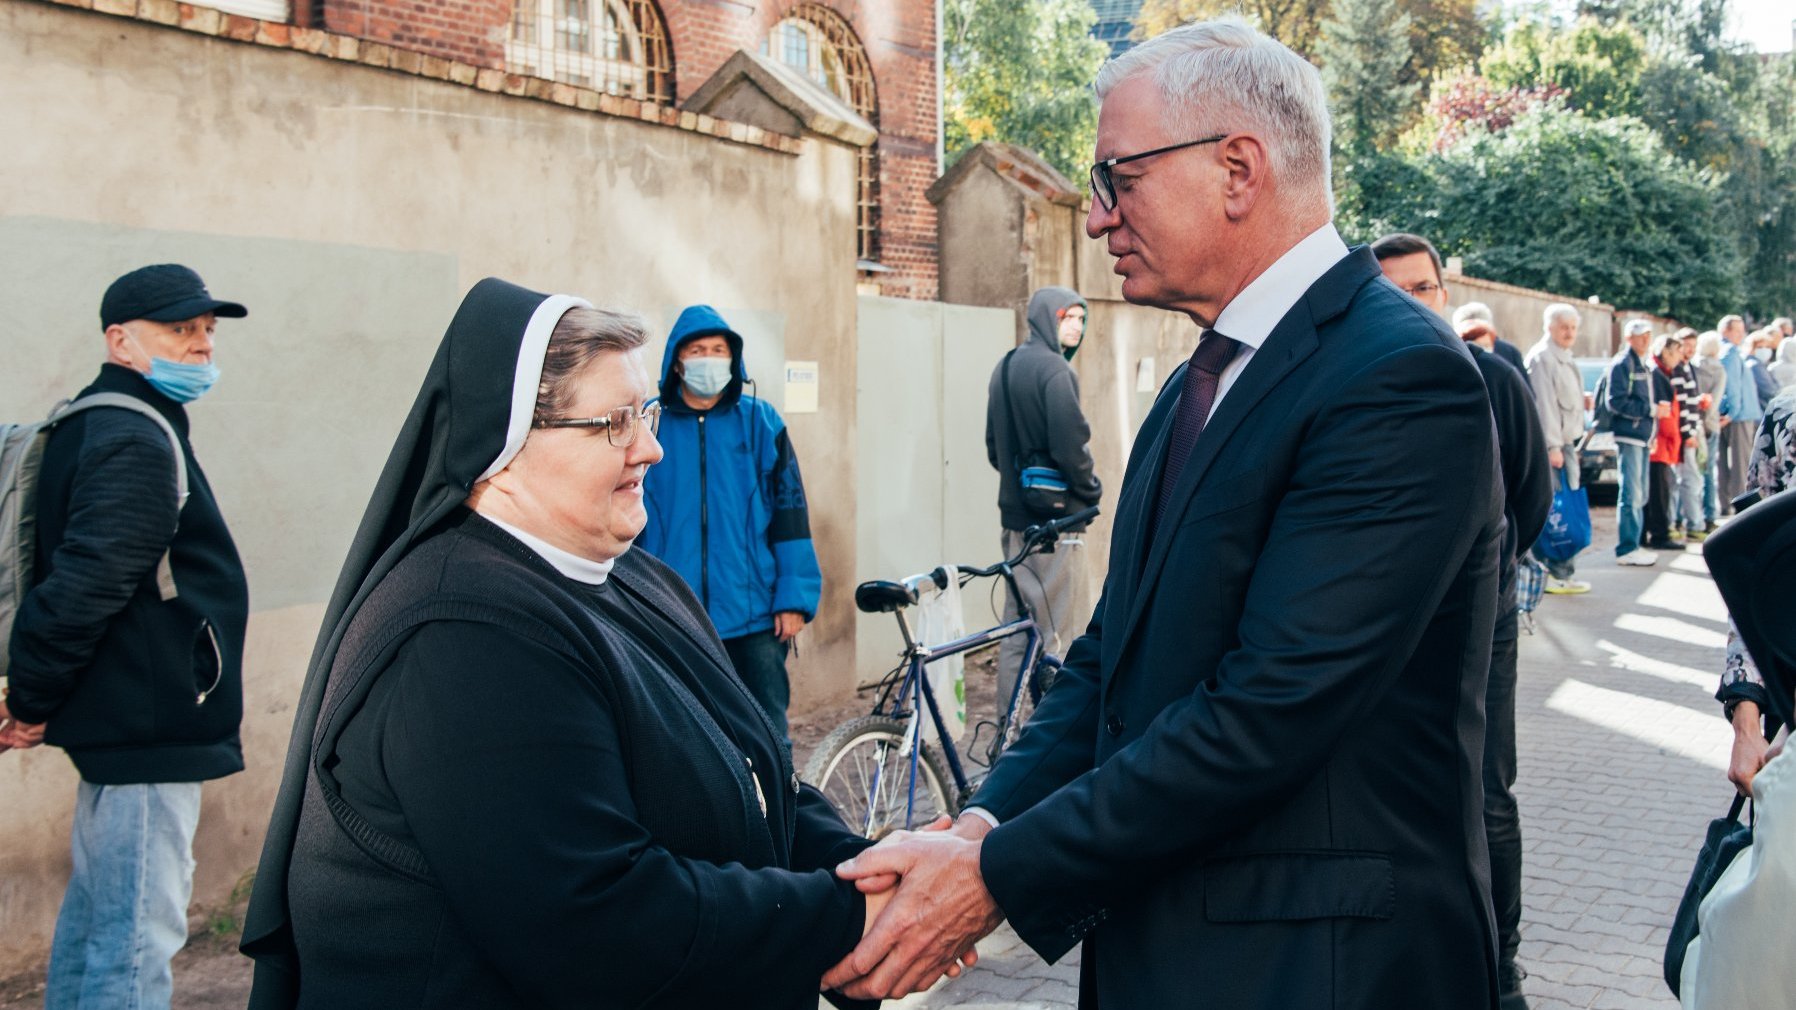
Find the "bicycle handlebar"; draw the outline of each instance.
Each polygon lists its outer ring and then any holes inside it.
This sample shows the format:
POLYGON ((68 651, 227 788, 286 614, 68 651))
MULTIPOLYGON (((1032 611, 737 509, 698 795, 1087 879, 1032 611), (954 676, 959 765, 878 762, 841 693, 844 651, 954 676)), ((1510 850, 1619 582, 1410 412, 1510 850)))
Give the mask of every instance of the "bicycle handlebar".
MULTIPOLYGON (((1042 544, 1054 542, 1066 529, 1087 525, 1100 514, 1100 507, 1093 505, 1076 513, 1030 527, 1023 532, 1023 548, 1016 556, 986 567, 959 565, 953 566, 956 574, 974 578, 993 577, 1005 568, 1015 566, 1042 544)), ((928 582, 938 590, 946 589, 950 566, 940 566, 930 571, 910 576, 900 581, 915 594, 928 582)))

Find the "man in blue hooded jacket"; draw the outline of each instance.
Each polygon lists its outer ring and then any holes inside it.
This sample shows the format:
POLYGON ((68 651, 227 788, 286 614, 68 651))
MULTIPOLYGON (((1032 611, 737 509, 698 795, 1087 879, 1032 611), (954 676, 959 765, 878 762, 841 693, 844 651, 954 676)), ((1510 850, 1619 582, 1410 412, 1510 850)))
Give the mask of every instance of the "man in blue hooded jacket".
POLYGON ((645 476, 648 522, 636 544, 670 565, 686 580, 707 610, 742 681, 784 734, 790 693, 785 662, 792 640, 816 614, 822 578, 810 535, 807 504, 797 460, 782 418, 769 403, 744 393, 743 340, 710 305, 694 305, 682 311, 667 341, 659 390, 663 412, 659 435, 666 457, 645 476))

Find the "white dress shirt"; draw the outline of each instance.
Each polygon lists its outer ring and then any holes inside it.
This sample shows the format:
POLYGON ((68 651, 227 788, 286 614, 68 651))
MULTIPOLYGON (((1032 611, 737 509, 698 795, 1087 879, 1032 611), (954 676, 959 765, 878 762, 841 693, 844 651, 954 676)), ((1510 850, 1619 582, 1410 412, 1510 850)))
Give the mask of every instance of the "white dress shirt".
POLYGON ((1326 223, 1288 250, 1223 308, 1212 328, 1242 345, 1221 375, 1211 410, 1212 415, 1255 353, 1287 313, 1321 277, 1347 255, 1348 250, 1333 223, 1326 223))

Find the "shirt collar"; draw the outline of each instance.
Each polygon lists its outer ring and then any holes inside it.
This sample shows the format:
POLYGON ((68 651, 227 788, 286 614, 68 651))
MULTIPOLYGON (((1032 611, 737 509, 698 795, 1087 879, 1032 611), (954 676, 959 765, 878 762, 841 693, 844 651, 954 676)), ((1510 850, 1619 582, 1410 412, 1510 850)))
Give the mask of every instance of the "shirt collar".
POLYGON ((569 579, 589 585, 601 585, 606 582, 615 560, 595 561, 575 555, 552 545, 541 539, 487 513, 481 512, 482 517, 512 536, 569 579))
POLYGON ((1213 328, 1240 343, 1257 350, 1296 303, 1326 272, 1347 255, 1348 250, 1333 223, 1326 223, 1293 246, 1230 301, 1220 313, 1213 328))

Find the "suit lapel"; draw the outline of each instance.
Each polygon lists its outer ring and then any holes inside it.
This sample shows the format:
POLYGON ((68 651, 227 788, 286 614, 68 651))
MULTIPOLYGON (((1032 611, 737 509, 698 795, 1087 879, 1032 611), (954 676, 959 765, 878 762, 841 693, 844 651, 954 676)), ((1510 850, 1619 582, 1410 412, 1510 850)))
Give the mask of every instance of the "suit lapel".
POLYGON ((1126 607, 1133 601, 1146 551, 1146 537, 1171 428, 1170 419, 1179 397, 1165 392, 1180 388, 1186 365, 1177 367, 1163 386, 1161 395, 1145 420, 1134 451, 1146 454, 1134 461, 1134 480, 1125 480, 1119 497, 1116 518, 1112 525, 1113 537, 1109 570, 1121 578, 1110 580, 1113 590, 1121 590, 1114 601, 1126 607))
MULTIPOLYGON (((1361 246, 1330 269, 1293 305, 1251 359, 1207 420, 1170 500, 1162 523, 1155 529, 1139 571, 1130 583, 1135 592, 1121 633, 1125 643, 1139 621, 1166 560, 1173 535, 1193 497, 1219 454, 1260 401, 1318 348, 1318 327, 1344 310, 1362 285, 1380 275, 1375 259, 1361 246)), ((1165 460, 1156 455, 1153 469, 1156 482, 1165 460)), ((1144 515, 1140 535, 1145 535, 1146 519, 1144 515)))

